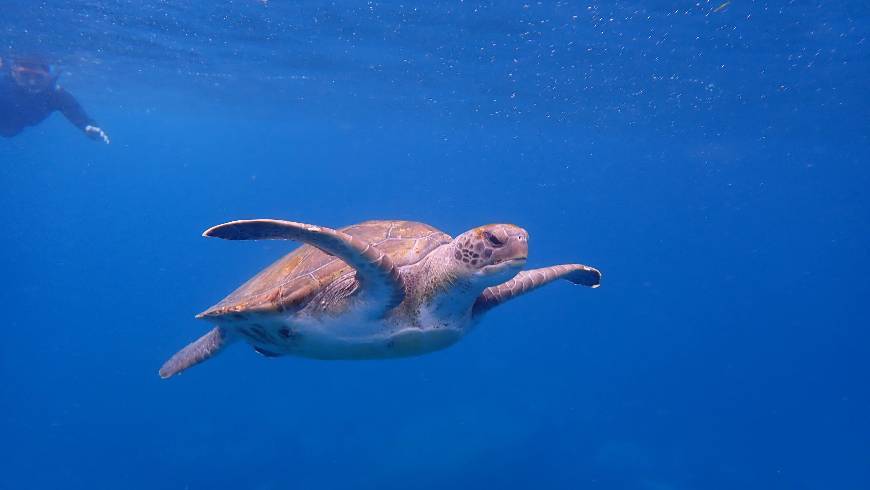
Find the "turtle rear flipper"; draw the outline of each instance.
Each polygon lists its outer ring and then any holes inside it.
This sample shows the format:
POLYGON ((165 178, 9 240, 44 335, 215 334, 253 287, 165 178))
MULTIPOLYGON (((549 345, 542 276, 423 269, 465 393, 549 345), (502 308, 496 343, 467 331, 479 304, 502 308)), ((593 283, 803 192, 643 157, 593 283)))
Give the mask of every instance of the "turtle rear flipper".
POLYGON ((159 371, 160 377, 164 379, 168 378, 192 366, 202 362, 212 357, 229 343, 226 332, 219 327, 216 327, 172 356, 169 360, 165 362, 159 371))
POLYGON ((275 358, 280 357, 283 355, 282 354, 277 353, 258 347, 254 346, 253 349, 259 354, 265 357, 270 358, 275 358))

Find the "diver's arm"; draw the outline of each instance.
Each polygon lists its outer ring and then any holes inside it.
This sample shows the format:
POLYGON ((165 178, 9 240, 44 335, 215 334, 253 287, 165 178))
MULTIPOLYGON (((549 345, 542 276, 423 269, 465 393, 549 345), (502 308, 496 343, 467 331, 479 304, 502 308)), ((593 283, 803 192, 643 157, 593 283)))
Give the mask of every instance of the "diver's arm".
POLYGON ((56 87, 54 94, 55 109, 60 111, 71 123, 83 131, 90 138, 98 141, 102 141, 109 145, 110 142, 108 135, 98 126, 94 120, 90 118, 78 102, 70 93, 59 87, 56 87))

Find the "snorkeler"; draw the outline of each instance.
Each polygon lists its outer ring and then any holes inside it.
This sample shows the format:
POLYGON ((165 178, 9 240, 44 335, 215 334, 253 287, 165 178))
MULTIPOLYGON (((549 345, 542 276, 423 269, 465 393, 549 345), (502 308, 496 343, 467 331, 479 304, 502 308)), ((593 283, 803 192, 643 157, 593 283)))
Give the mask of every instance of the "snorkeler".
POLYGON ((57 84, 58 75, 49 63, 38 57, 21 57, 12 59, 0 58, 0 136, 7 137, 15 136, 26 127, 39 124, 55 111, 59 111, 74 125, 80 129, 91 139, 109 144, 110 140, 107 134, 90 118, 72 95, 57 84))

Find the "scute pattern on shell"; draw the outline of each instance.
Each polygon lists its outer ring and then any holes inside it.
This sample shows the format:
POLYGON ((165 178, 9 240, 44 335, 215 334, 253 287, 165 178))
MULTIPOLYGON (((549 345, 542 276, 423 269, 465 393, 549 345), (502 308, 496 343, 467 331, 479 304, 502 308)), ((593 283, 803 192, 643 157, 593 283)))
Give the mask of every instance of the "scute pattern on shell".
MULTIPOLYGON (((283 311, 301 308, 322 289, 337 279, 353 272, 352 268, 339 259, 309 245, 302 245, 263 270, 220 302, 199 315, 205 317, 239 316, 248 313, 283 311)), ((418 262, 437 247, 451 241, 450 236, 433 227, 422 223, 406 221, 379 221, 365 222, 341 228, 343 232, 370 243, 390 257, 397 268, 418 262)))

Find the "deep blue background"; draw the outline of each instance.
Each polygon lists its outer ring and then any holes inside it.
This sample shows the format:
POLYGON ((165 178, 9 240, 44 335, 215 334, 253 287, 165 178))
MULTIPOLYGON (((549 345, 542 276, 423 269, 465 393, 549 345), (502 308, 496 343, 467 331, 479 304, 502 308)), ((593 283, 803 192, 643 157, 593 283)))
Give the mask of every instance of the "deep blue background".
POLYGON ((2 229, 0 306, 0 489, 567 488, 670 490, 707 489, 870 489, 870 338, 868 334, 870 185, 869 10, 865 2, 583 2, 511 4, 469 2, 336 4, 241 1, 230 2, 30 1, 5 1, 0 26, 0 55, 40 51, 58 62, 63 82, 113 137, 111 147, 90 142, 59 116, 0 144, 2 229), (289 243, 232 243, 202 239, 202 229, 231 219, 272 217, 336 226, 377 218, 421 220, 455 235, 482 222, 515 222, 532 234, 530 266, 579 261, 601 268, 605 280, 598 291, 555 284, 494 311, 473 335, 446 351, 404 361, 340 362, 261 358, 242 345, 168 382, 155 372, 166 357, 209 328, 192 318, 291 247, 289 243))

